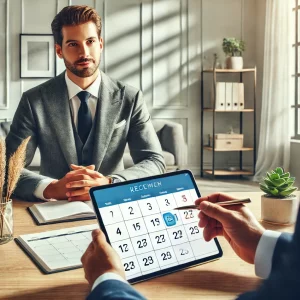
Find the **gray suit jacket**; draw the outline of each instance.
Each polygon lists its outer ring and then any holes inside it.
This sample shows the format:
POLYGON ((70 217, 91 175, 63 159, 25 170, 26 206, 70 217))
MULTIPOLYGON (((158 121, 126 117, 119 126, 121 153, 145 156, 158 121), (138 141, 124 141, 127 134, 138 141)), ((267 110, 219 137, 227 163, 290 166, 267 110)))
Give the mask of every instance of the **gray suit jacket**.
MULTIPOLYGON (((143 100, 141 91, 112 79, 101 71, 101 83, 99 91, 99 99, 96 111, 99 117, 95 129, 95 137, 92 161, 98 171, 105 175, 116 174, 127 180, 159 174, 164 172, 165 166, 160 144, 152 124, 150 116, 143 100), (127 141, 135 165, 125 171, 122 158, 127 141), (124 126, 114 126, 122 121, 124 126)), ((62 178, 70 169, 69 165, 78 163, 67 88, 64 73, 28 91, 24 92, 16 112, 8 135, 6 139, 8 157, 15 151, 25 137, 32 136, 27 148, 26 167, 32 160, 37 146, 40 150, 41 158, 40 175, 24 169, 14 194, 18 198, 33 201, 37 199, 32 194, 44 176, 58 179, 62 178)))

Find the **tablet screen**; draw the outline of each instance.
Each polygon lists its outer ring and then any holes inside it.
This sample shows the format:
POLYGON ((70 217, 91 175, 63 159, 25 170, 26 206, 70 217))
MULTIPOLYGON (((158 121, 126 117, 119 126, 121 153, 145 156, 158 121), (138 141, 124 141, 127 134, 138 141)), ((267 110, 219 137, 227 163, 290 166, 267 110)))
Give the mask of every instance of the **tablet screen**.
POLYGON ((192 205, 200 195, 191 171, 184 170, 176 172, 104 186, 92 188, 90 192, 100 226, 108 241, 121 257, 124 267, 127 280, 131 283, 162 275, 218 258, 223 255, 217 239, 207 242, 203 238, 203 229, 198 227, 198 210, 174 210, 175 207, 192 205))

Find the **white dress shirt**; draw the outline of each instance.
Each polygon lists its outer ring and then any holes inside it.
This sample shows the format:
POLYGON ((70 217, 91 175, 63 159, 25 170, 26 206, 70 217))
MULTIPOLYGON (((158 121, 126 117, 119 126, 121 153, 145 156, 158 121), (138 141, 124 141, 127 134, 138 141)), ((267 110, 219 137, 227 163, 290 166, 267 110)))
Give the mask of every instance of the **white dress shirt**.
MULTIPOLYGON (((70 107, 73 121, 77 130, 78 127, 78 112, 81 102, 77 95, 80 92, 84 90, 69 79, 66 71, 65 77, 68 93, 70 103, 70 107)), ((92 120, 94 120, 97 105, 100 86, 101 80, 100 71, 99 74, 94 82, 85 90, 91 94, 89 98, 88 105, 91 112, 92 120)), ((52 200, 44 198, 44 191, 49 184, 55 179, 51 178, 48 178, 41 181, 37 187, 34 192, 34 196, 38 198, 47 201, 52 200)))
MULTIPOLYGON (((264 279, 266 279, 270 274, 272 266, 272 260, 276 244, 278 239, 281 234, 281 232, 266 230, 263 234, 260 240, 256 250, 255 257, 255 271, 256 275, 264 279)), ((92 286, 92 290, 98 285, 104 281, 113 279, 115 280, 119 280, 124 282, 124 280, 121 276, 114 273, 105 273, 97 278, 92 286)))
POLYGON ((266 230, 263 234, 256 249, 254 265, 255 263, 255 271, 256 275, 264 279, 268 278, 270 274, 272 266, 272 261, 275 248, 278 239, 281 234, 281 232, 266 230))

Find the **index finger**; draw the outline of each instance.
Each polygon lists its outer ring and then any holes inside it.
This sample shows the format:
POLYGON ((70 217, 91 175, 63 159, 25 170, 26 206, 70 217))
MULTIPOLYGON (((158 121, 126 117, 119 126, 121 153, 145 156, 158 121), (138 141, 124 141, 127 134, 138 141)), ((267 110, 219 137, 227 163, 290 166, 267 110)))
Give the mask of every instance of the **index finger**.
POLYGON ((71 164, 70 167, 74 170, 83 169, 87 168, 88 169, 95 170, 95 165, 84 166, 74 165, 76 164, 71 164))
POLYGON ((214 203, 225 201, 233 200, 235 198, 231 196, 226 194, 220 193, 213 193, 213 194, 203 197, 200 198, 195 201, 195 205, 199 205, 204 201, 206 201, 214 203))
POLYGON ((94 245, 98 246, 100 248, 105 250, 105 248, 108 244, 106 240, 106 238, 102 230, 98 229, 96 229, 92 231, 92 236, 94 245))
POLYGON ((85 168, 81 168, 76 170, 71 171, 68 173, 66 175, 67 178, 71 176, 81 174, 88 175, 92 177, 103 178, 104 176, 104 175, 96 171, 89 169, 85 168))

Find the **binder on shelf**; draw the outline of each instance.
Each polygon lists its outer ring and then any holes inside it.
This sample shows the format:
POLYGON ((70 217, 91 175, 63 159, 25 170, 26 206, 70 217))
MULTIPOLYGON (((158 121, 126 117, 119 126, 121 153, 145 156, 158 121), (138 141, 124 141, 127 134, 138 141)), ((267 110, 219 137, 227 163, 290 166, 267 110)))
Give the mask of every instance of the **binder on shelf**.
POLYGON ((239 83, 235 82, 233 82, 232 85, 232 110, 236 111, 239 110, 239 83))
POLYGON ((216 85, 216 98, 215 109, 218 110, 225 110, 225 82, 217 82, 216 85))
POLYGON ((231 82, 226 82, 225 85, 225 110, 232 110, 232 89, 233 83, 231 82))
POLYGON ((239 91, 238 100, 239 100, 238 102, 239 110, 244 110, 244 83, 239 83, 239 91))

